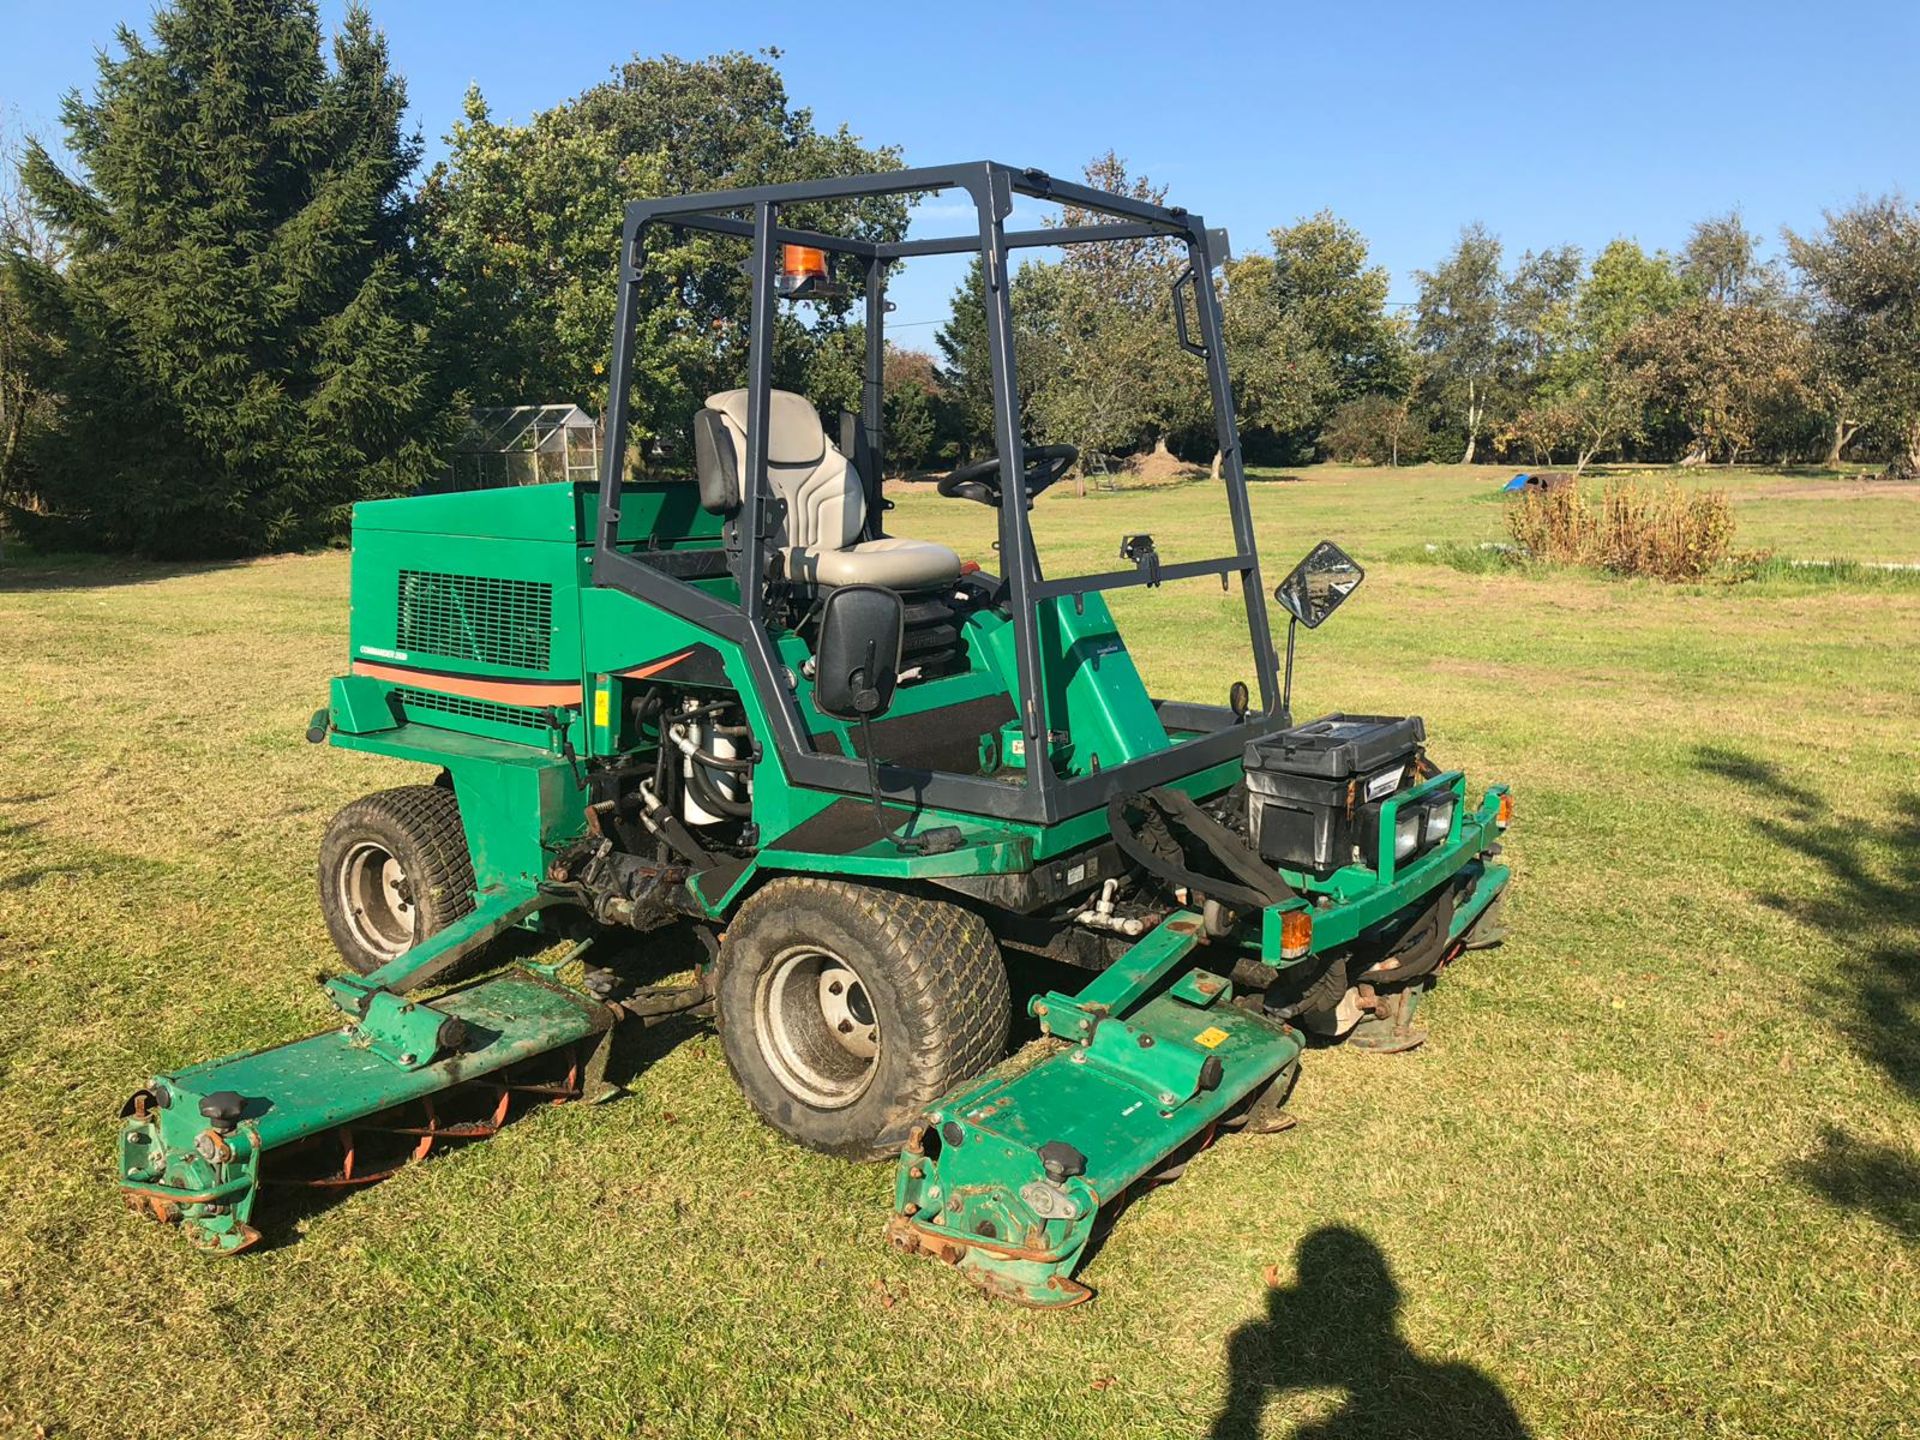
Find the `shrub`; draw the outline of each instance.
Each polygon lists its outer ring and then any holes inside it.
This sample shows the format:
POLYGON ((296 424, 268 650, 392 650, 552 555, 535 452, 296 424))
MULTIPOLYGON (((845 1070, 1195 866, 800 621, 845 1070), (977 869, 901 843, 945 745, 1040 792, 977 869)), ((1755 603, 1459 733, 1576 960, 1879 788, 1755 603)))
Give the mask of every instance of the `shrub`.
POLYGON ((1347 464, 1398 464, 1424 458, 1429 439, 1425 420, 1402 402, 1383 394, 1369 394, 1342 404, 1332 413, 1321 433, 1320 441, 1335 462, 1347 464))
POLYGON ((1515 542, 1535 559, 1556 563, 1590 566, 1613 573, 1676 581, 1699 579, 1730 557, 1734 528, 1733 510, 1725 492, 1689 490, 1670 482, 1662 486, 1615 481, 1599 491, 1570 485, 1546 492, 1526 492, 1517 498, 1508 514, 1508 528, 1515 542))

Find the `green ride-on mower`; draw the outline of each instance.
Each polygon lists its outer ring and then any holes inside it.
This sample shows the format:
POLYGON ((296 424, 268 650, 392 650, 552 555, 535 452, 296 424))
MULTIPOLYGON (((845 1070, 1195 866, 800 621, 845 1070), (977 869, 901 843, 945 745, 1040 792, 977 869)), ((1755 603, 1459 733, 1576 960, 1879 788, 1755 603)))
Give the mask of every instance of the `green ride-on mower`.
POLYGON ((990 1293, 1040 1305, 1068 1305, 1092 1293, 1073 1276, 1096 1225, 1139 1183, 1167 1177, 1220 1131, 1276 1129, 1308 1036, 1391 1051, 1418 1043, 1414 1007, 1448 960, 1496 938, 1508 796, 1429 762, 1419 719, 1334 715, 1296 726, 1288 708, 1296 625, 1317 626, 1362 580, 1353 561, 1323 541, 1274 592, 1289 616, 1284 673, 1269 626, 1213 280, 1226 240, 1190 213, 987 162, 638 202, 626 210, 600 484, 487 489, 363 503, 354 512, 350 664, 311 723, 311 740, 425 764, 427 783, 368 795, 339 812, 320 845, 320 904, 348 971, 323 982, 344 1023, 312 1038, 158 1075, 128 1101, 117 1156, 127 1199, 219 1254, 251 1246, 264 1187, 361 1184, 446 1142, 492 1134, 517 1101, 602 1095, 608 1033, 620 1019, 711 1013, 735 1078, 760 1118, 798 1143, 854 1160, 899 1156, 891 1241, 951 1263, 990 1293), (1049 573, 1036 551, 1031 504, 1076 462, 1072 446, 1025 443, 1008 290, 1015 250, 1150 240, 1187 258, 1173 294, 1178 343, 1203 368, 1214 415, 1229 533, 1211 557, 1162 556, 1150 535, 1113 536, 1120 560, 1095 573, 1049 573), (997 512, 996 576, 937 542, 885 534, 882 379, 887 278, 903 260, 975 255, 983 273, 995 428, 938 491, 997 512), (681 293, 648 272, 648 237, 692 231, 741 244, 750 281, 745 382, 689 415, 696 480, 624 477, 638 312, 681 293), (1108 596, 1199 577, 1240 596, 1250 653, 1216 656, 1223 705, 1153 698, 1116 626, 1108 596), (864 296, 862 409, 831 440, 812 402, 772 385, 779 304, 864 296), (879 196, 964 191, 979 223, 955 238, 882 242, 789 225, 879 196), (692 983, 648 985, 593 958, 595 936, 689 926, 706 944, 692 983), (1010 960, 1056 980, 1026 1002, 1040 1036, 1009 1063, 1010 960), (580 940, 575 964, 505 964, 512 930, 580 940), (1015 195, 1072 208, 1067 224, 1008 229, 1015 195), (497 973, 444 987, 486 958, 497 973))

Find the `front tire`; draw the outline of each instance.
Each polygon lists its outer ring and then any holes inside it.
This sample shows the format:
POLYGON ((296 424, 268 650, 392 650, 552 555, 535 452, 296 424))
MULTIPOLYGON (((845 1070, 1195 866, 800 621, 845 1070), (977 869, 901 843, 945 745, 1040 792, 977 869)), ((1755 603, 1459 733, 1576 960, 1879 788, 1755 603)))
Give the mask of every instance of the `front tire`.
POLYGON ((727 930, 718 958, 716 984, 719 1027, 730 1068, 751 1106, 768 1124, 802 1145, 845 1158, 882 1159, 898 1152, 912 1119, 937 1098, 998 1060, 1006 1047, 1010 1007, 1005 964, 984 921, 957 906, 875 888, 814 878, 781 877, 747 899, 727 930))
POLYGON ((473 910, 474 873, 456 798, 450 790, 434 786, 412 786, 376 792, 346 805, 331 821, 321 842, 318 871, 321 908, 334 943, 348 966, 366 975, 473 910))

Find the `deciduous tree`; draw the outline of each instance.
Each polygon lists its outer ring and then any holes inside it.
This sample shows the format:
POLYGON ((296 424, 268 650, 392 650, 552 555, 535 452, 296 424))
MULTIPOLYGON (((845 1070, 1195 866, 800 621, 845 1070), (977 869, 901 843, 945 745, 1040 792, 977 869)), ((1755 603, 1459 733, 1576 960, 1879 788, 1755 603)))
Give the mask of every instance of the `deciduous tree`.
POLYGON ((1759 259, 1760 238, 1746 229, 1738 209, 1694 224, 1680 262, 1680 274, 1689 287, 1714 304, 1724 306, 1777 305, 1783 297, 1783 287, 1777 264, 1759 259))
POLYGON ((1606 351, 1643 320, 1671 311, 1686 299, 1686 288, 1671 258, 1662 251, 1649 257, 1634 240, 1617 239, 1609 243, 1596 258, 1575 302, 1575 322, 1582 346, 1596 353, 1606 351))
MULTIPOLYGON (((450 156, 428 177, 423 194, 430 251, 440 278, 444 327, 475 400, 503 404, 567 400, 594 408, 604 403, 604 369, 610 346, 624 205, 638 195, 687 193, 897 169, 898 149, 867 146, 844 126, 822 130, 808 109, 792 105, 777 67, 778 51, 730 53, 697 60, 635 57, 602 83, 520 125, 496 123, 476 90, 449 138, 450 156)), ((630 417, 634 441, 684 450, 692 414, 706 393, 739 384, 747 353, 745 243, 739 239, 658 227, 648 235, 630 417)), ((846 300, 779 309, 775 383, 803 391, 824 409, 857 404, 859 333, 846 300)), ((793 208, 783 220, 871 240, 899 238, 905 232, 907 203, 901 196, 793 208)))
MULTIPOLYGON (((970 265, 968 275, 952 294, 948 321, 936 332, 935 343, 941 358, 941 379, 958 426, 961 458, 990 453, 993 442, 993 398, 983 266, 977 256, 970 265)), ((1022 384, 1032 384, 1033 376, 1022 374, 1022 384)))
MULTIPOLYGON (((1130 448, 1138 440, 1151 440, 1156 450, 1166 452, 1171 437, 1206 412, 1208 402, 1202 365, 1175 344, 1171 286, 1187 255, 1171 238, 1154 237, 1069 246, 1058 263, 1053 305, 1054 364, 1046 380, 1035 387, 1034 406, 1053 433, 1071 434, 1076 427, 1093 439, 1088 425, 1096 413, 1112 417, 1094 446, 1101 450, 1130 448)), ((1167 191, 1144 175, 1130 175, 1124 160, 1110 150, 1084 167, 1084 183, 1109 194, 1164 205, 1167 191)), ((1064 227, 1099 224, 1112 217, 1066 204, 1056 222, 1064 227)))
POLYGON ((1498 387, 1501 352, 1501 244, 1478 223, 1465 227, 1453 252, 1431 272, 1415 272, 1419 286, 1415 340, 1433 359, 1433 384, 1440 404, 1463 426, 1466 440, 1462 463, 1472 463, 1498 387))
POLYGON ((1288 322, 1301 345, 1318 353, 1330 381, 1330 391, 1323 399, 1329 405, 1372 391, 1391 388, 1396 338, 1385 309, 1390 281, 1386 268, 1371 264, 1367 242, 1355 227, 1326 210, 1271 232, 1271 308, 1288 322))
MULTIPOLYGON (((1332 348, 1337 317, 1323 309, 1320 319, 1325 328, 1315 332, 1299 304, 1298 274, 1286 281, 1279 272, 1284 268, 1278 257, 1254 254, 1223 267, 1222 309, 1229 377, 1239 429, 1244 435, 1263 431, 1274 437, 1316 432, 1325 424, 1331 406, 1341 390, 1343 370, 1354 381, 1352 366, 1361 363, 1351 350, 1332 348)), ((1385 370, 1384 345, 1366 337, 1370 352, 1364 363, 1378 375, 1385 370)), ((1217 480, 1223 457, 1216 452, 1212 472, 1217 480)))
POLYGON ((1789 255, 1816 298, 1814 332, 1824 372, 1842 397, 1836 408, 1834 459, 1844 441, 1849 409, 1855 407, 1854 424, 1865 418, 1883 428, 1899 447, 1896 472, 1920 478, 1920 208, 1895 197, 1884 197, 1826 214, 1823 232, 1807 236, 1788 233, 1789 255))
POLYGON ((1399 465, 1403 453, 1418 453, 1425 438, 1423 421, 1413 404, 1413 391, 1397 396, 1375 391, 1344 403, 1333 412, 1319 438, 1332 459, 1346 463, 1399 465))
MULTIPOLYGON (((1552 301, 1542 306, 1540 364, 1523 430, 1537 442, 1551 440, 1550 448, 1572 446, 1578 474, 1602 454, 1643 433, 1648 390, 1644 378, 1620 353, 1621 340, 1638 324, 1671 311, 1685 299, 1685 286, 1665 255, 1648 256, 1632 241, 1617 239, 1603 249, 1584 278, 1576 273, 1572 289, 1556 284, 1552 301)), ((1555 266, 1557 280, 1565 280, 1564 266, 1555 266)))
POLYGON ((924 471, 948 456, 942 454, 953 445, 949 404, 937 365, 929 354, 888 344, 883 373, 885 446, 888 468, 899 472, 924 471))
POLYGON ((1703 295, 1668 313, 1644 321, 1622 340, 1621 356, 1647 391, 1677 412, 1693 437, 1686 461, 1699 464, 1721 456, 1731 464, 1752 446, 1771 413, 1802 402, 1805 371, 1804 332, 1782 311, 1758 305, 1722 305, 1703 295))
POLYGON ((1510 367, 1528 381, 1546 378, 1559 355, 1575 340, 1576 306, 1584 271, 1583 255, 1576 245, 1525 253, 1501 288, 1500 322, 1510 367))

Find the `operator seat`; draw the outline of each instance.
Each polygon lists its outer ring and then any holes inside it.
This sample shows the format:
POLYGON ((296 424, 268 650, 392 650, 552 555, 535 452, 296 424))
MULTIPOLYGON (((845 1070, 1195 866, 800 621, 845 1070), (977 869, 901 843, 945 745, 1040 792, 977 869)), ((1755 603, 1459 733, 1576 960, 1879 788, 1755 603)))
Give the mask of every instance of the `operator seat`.
MULTIPOLYGON (((787 578, 824 587, 867 583, 907 591, 944 585, 958 578, 962 561, 952 549, 938 543, 893 537, 859 541, 866 516, 866 492, 856 469, 828 439, 813 405, 802 395, 776 389, 769 393, 768 477, 775 495, 785 502, 785 513, 772 534, 771 549, 782 556, 787 578)), ((715 513, 733 514, 741 504, 741 471, 746 449, 747 390, 738 389, 710 395, 694 423, 695 457, 703 507, 715 513)))

